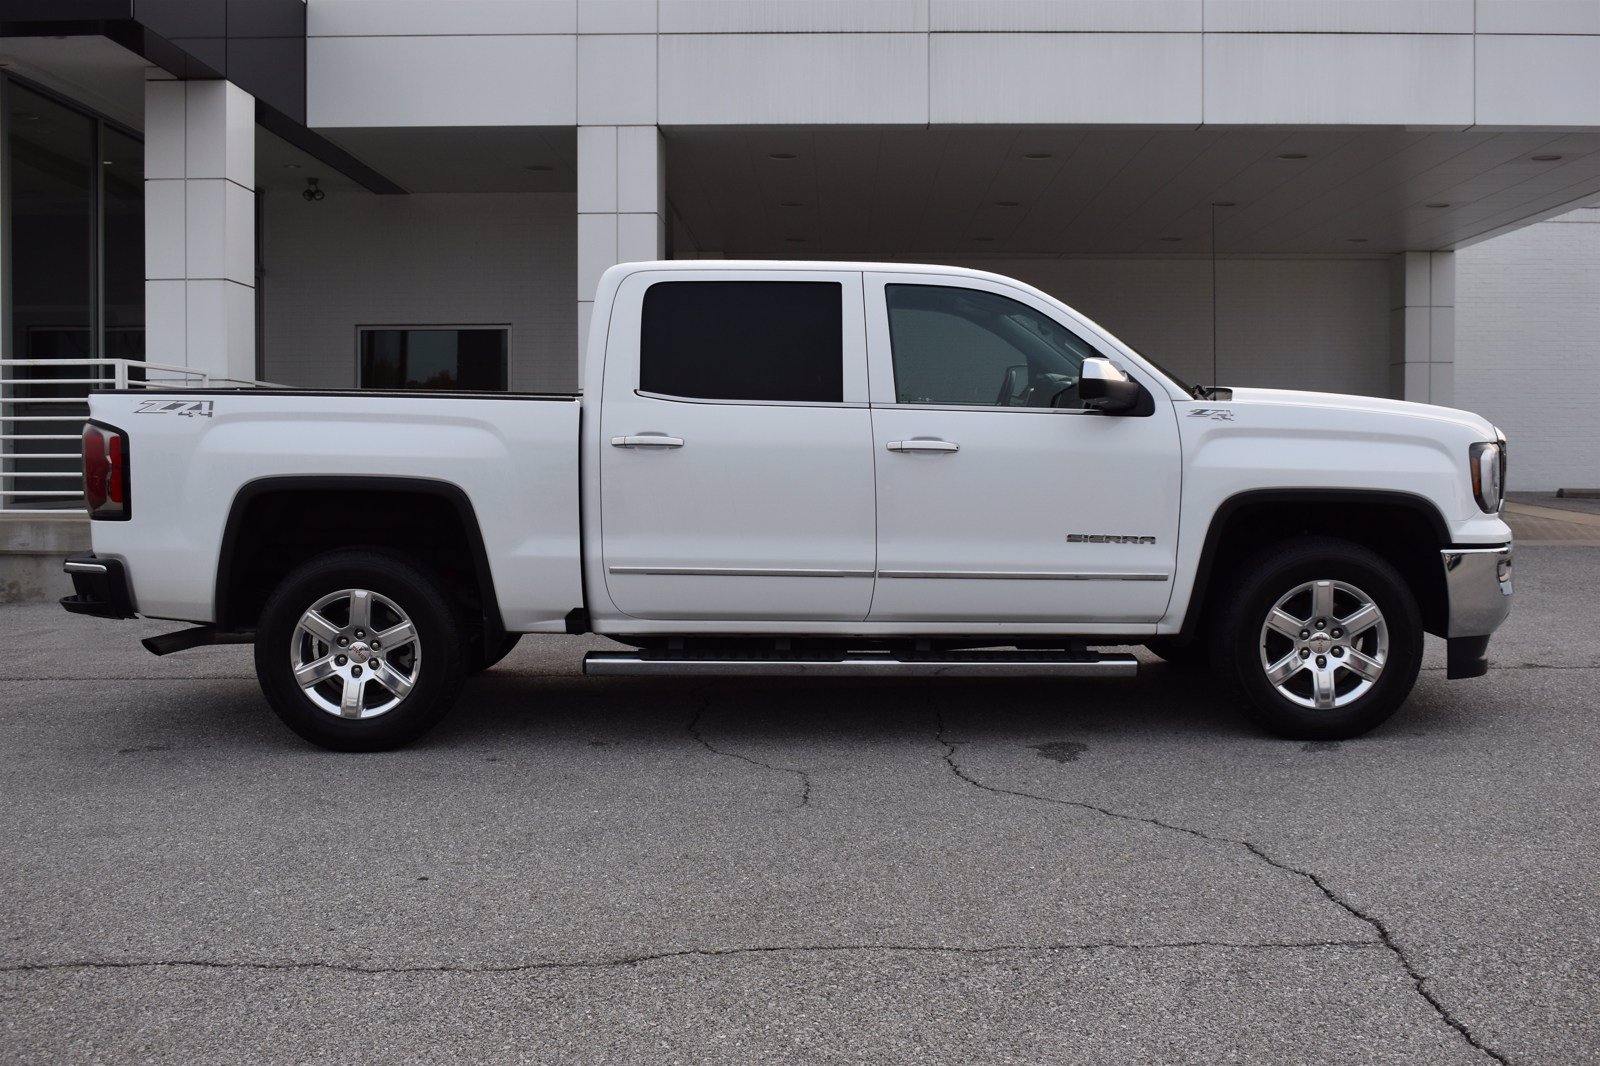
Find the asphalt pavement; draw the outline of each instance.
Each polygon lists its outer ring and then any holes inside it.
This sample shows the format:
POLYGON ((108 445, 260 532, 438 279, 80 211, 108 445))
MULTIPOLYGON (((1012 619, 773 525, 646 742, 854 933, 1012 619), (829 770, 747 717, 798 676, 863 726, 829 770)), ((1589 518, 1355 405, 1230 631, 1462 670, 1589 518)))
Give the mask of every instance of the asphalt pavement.
POLYGON ((581 678, 580 654, 607 641, 529 638, 502 666, 472 681, 452 718, 415 748, 382 755, 336 755, 307 746, 276 721, 256 687, 245 647, 202 649, 156 660, 136 640, 172 625, 73 618, 50 606, 0 606, 0 1061, 453 1061, 571 1063, 1600 1063, 1600 547, 1548 545, 1518 551, 1516 611, 1493 644, 1488 678, 1447 683, 1438 641, 1411 701, 1387 726, 1355 742, 1302 744, 1259 736, 1198 677, 1149 660, 1137 682, 668 681, 581 678))

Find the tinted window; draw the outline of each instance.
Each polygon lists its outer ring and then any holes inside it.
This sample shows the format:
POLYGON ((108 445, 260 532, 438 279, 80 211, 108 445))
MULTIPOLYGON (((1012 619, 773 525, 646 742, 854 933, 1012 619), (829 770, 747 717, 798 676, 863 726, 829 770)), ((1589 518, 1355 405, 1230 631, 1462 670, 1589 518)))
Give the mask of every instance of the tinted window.
POLYGON ((421 329, 363 329, 360 333, 361 386, 366 388, 489 391, 504 391, 507 387, 507 331, 502 328, 429 328, 421 329))
POLYGON ((944 286, 888 285, 886 289, 897 402, 907 404, 972 405, 1027 407, 1080 407, 1076 385, 1083 360, 1098 353, 1088 344, 1053 319, 1017 301, 985 291, 944 286))
POLYGON ((666 395, 708 399, 807 402, 843 401, 842 286, 836 282, 745 281, 657 282, 646 291, 643 304, 640 382, 643 391, 666 395))

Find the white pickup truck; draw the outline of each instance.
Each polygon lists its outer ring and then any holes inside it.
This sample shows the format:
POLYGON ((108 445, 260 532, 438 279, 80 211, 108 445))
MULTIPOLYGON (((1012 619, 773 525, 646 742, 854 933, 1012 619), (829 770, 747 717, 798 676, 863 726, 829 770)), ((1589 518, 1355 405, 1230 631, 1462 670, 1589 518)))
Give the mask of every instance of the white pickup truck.
POLYGON ((83 445, 94 551, 65 562, 78 593, 62 603, 78 614, 187 620, 199 626, 144 642, 158 654, 211 643, 253 641, 259 681, 277 714, 306 740, 343 751, 389 748, 419 737, 450 707, 467 673, 493 665, 523 633, 602 633, 630 649, 587 653, 585 672, 610 675, 733 674, 974 677, 1134 675, 1137 659, 1105 648, 1141 643, 1179 667, 1208 666, 1262 726, 1289 737, 1347 738, 1380 724, 1404 701, 1418 674, 1425 632, 1447 639, 1450 679, 1484 674, 1489 636, 1509 612, 1513 535, 1500 516, 1506 441, 1488 421, 1464 411, 1367 397, 1186 385, 1048 294, 1002 276, 949 267, 802 262, 655 262, 612 267, 596 291, 580 396, 275 390, 94 393, 83 445))

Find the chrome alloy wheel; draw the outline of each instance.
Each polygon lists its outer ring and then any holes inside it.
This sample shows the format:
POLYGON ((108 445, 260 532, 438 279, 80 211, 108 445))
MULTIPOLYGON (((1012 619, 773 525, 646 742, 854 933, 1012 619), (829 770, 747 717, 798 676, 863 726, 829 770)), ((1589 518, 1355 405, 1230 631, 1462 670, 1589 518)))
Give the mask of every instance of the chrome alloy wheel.
POLYGON ((1355 586, 1341 581, 1321 580, 1302 583, 1280 598, 1269 612, 1260 634, 1260 662, 1269 683, 1285 698, 1308 709, 1331 710, 1345 707, 1365 694, 1379 680, 1389 653, 1389 633, 1383 615, 1371 597, 1355 586))
POLYGON ((347 719, 370 719, 392 711, 410 694, 418 678, 421 664, 421 644, 411 619, 394 601, 366 589, 345 589, 323 597, 301 615, 291 639, 290 662, 295 680, 307 698, 328 714, 347 719))

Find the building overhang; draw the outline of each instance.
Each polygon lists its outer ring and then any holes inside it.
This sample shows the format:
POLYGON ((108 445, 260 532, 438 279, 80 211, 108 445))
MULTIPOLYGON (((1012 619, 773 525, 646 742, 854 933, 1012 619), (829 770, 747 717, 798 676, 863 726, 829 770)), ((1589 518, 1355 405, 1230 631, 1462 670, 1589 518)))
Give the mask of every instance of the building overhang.
MULTIPOLYGON (((41 41, 101 36, 181 80, 229 80, 255 98, 257 124, 373 192, 385 194, 405 193, 403 188, 344 149, 306 127, 305 3, 301 0, 190 0, 180 3, 145 0, 0 0, 0 39, 41 41)), ((34 63, 49 69, 49 46, 32 49, 34 63)))

